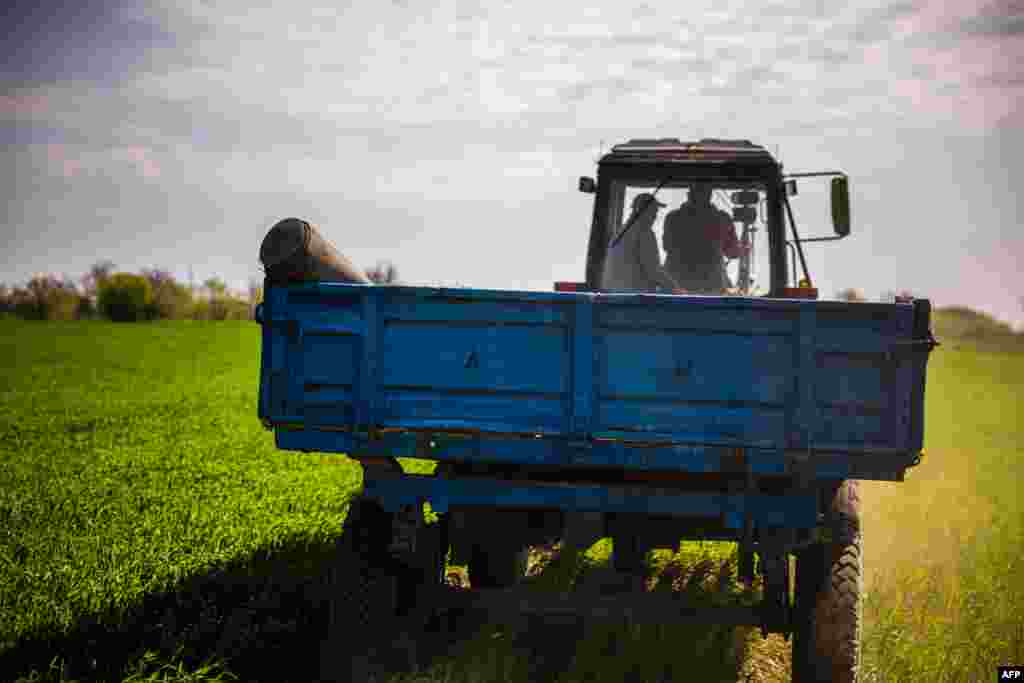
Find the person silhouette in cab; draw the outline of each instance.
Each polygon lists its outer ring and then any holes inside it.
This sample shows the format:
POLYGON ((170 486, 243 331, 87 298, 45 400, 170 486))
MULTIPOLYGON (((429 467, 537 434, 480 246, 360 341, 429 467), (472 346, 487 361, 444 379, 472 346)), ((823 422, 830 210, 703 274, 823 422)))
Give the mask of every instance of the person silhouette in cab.
POLYGON ((697 182, 692 185, 688 199, 676 209, 668 213, 664 222, 664 246, 666 253, 666 269, 682 288, 689 292, 718 294, 731 285, 725 270, 725 259, 738 258, 743 252, 743 247, 737 238, 731 216, 711 203, 712 187, 711 182, 697 182))
POLYGON ((603 288, 611 290, 633 290, 653 292, 660 288, 668 292, 677 291, 679 286, 662 265, 656 236, 653 227, 657 217, 658 210, 666 205, 658 201, 649 193, 642 193, 633 198, 631 215, 623 225, 610 239, 606 261, 603 288), (625 226, 630 226, 618 243, 613 244, 625 226))

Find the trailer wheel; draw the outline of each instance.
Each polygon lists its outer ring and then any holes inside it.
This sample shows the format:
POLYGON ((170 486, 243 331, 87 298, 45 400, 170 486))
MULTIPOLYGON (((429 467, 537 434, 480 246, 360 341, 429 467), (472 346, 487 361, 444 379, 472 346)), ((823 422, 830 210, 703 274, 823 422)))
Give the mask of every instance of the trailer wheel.
POLYGON ((862 595, 862 538, 860 530, 860 505, 856 481, 844 481, 833 496, 829 526, 832 537, 830 542, 816 544, 798 553, 796 567, 796 597, 792 666, 794 683, 853 683, 857 682, 860 665, 862 595))
POLYGON ((505 543, 492 542, 485 545, 475 544, 469 557, 468 568, 470 582, 474 588, 506 588, 517 584, 526 576, 529 553, 528 549, 505 543))
POLYGON ((336 559, 329 575, 327 600, 329 608, 327 630, 321 645, 321 680, 349 680, 363 682, 368 680, 376 668, 370 651, 386 631, 398 607, 398 577, 392 570, 387 551, 391 533, 391 516, 377 503, 358 496, 351 501, 336 559))
POLYGON ((423 589, 442 584, 445 545, 447 541, 447 516, 443 514, 437 523, 424 526, 416 541, 417 551, 403 562, 392 556, 388 547, 392 539, 394 514, 386 511, 377 502, 360 497, 353 500, 344 525, 344 564, 337 573, 331 603, 329 635, 321 649, 322 664, 321 674, 325 680, 349 680, 360 683, 371 680, 396 666, 416 666, 416 642, 395 643, 395 627, 409 624, 406 620, 419 605, 423 589))
POLYGON ((358 602, 360 624, 367 626, 383 617, 393 617, 398 608, 399 574, 386 549, 391 538, 393 514, 386 511, 376 502, 360 498, 353 501, 344 524, 349 553, 354 562, 355 584, 346 588, 354 592, 358 602))

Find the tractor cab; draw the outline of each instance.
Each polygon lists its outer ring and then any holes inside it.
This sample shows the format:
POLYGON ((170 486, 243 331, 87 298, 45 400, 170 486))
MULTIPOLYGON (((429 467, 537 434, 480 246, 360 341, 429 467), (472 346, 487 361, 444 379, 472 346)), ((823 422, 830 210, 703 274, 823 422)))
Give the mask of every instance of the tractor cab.
POLYGON ((595 195, 592 226, 587 255, 586 283, 581 287, 559 282, 558 289, 586 289, 592 291, 630 291, 724 295, 817 298, 803 255, 802 242, 840 239, 849 234, 849 201, 846 175, 837 171, 783 175, 781 164, 763 147, 746 140, 703 139, 697 142, 683 142, 676 138, 636 139, 616 146, 599 160, 597 179, 580 177, 579 191, 595 195), (830 176, 834 236, 799 239, 788 198, 796 193, 796 177, 830 176), (796 260, 800 260, 804 277, 797 279, 796 260))

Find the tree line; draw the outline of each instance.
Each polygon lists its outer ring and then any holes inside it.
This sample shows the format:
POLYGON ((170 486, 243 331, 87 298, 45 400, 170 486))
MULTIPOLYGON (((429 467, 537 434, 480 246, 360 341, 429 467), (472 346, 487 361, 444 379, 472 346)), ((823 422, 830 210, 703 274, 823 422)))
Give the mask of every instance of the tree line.
MULTIPOLYGON (((219 320, 241 320, 252 319, 255 306, 263 300, 263 286, 258 280, 250 280, 246 293, 229 291, 224 281, 217 277, 207 278, 199 288, 179 282, 171 272, 157 268, 144 269, 139 273, 117 271, 115 263, 105 260, 94 264, 87 273, 76 279, 50 273, 34 275, 23 287, 0 284, 0 314, 31 320, 66 320, 105 319, 120 322, 166 319, 219 320)), ((397 268, 389 262, 383 261, 365 271, 370 280, 378 284, 398 284, 397 268)))
MULTIPOLYGON (((198 288, 177 281, 171 272, 157 268, 143 269, 140 273, 116 272, 116 265, 109 261, 99 261, 77 280, 53 274, 37 274, 20 288, 0 284, 0 314, 38 320, 68 320, 106 318, 115 321, 133 321, 162 319, 235 320, 251 319, 255 305, 262 301, 263 289, 260 281, 250 280, 247 293, 230 292, 222 279, 215 277, 209 278, 198 288)), ((389 261, 380 261, 375 266, 365 269, 368 279, 377 284, 399 284, 397 268, 389 261)), ((849 288, 836 293, 836 299, 855 302, 868 301, 862 290, 849 288)), ((882 294, 881 301, 891 301, 913 295, 907 291, 889 291, 882 294)))

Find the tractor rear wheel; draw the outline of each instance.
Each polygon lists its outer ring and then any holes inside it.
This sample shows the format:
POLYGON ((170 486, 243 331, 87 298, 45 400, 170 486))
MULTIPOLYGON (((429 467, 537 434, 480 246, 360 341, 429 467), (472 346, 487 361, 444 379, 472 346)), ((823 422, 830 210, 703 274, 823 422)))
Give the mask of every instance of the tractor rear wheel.
POLYGON ((860 664, 862 594, 862 536, 860 530, 860 505, 856 481, 844 481, 833 496, 829 521, 831 540, 813 545, 797 554, 792 674, 793 683, 853 683, 857 681, 860 664))

